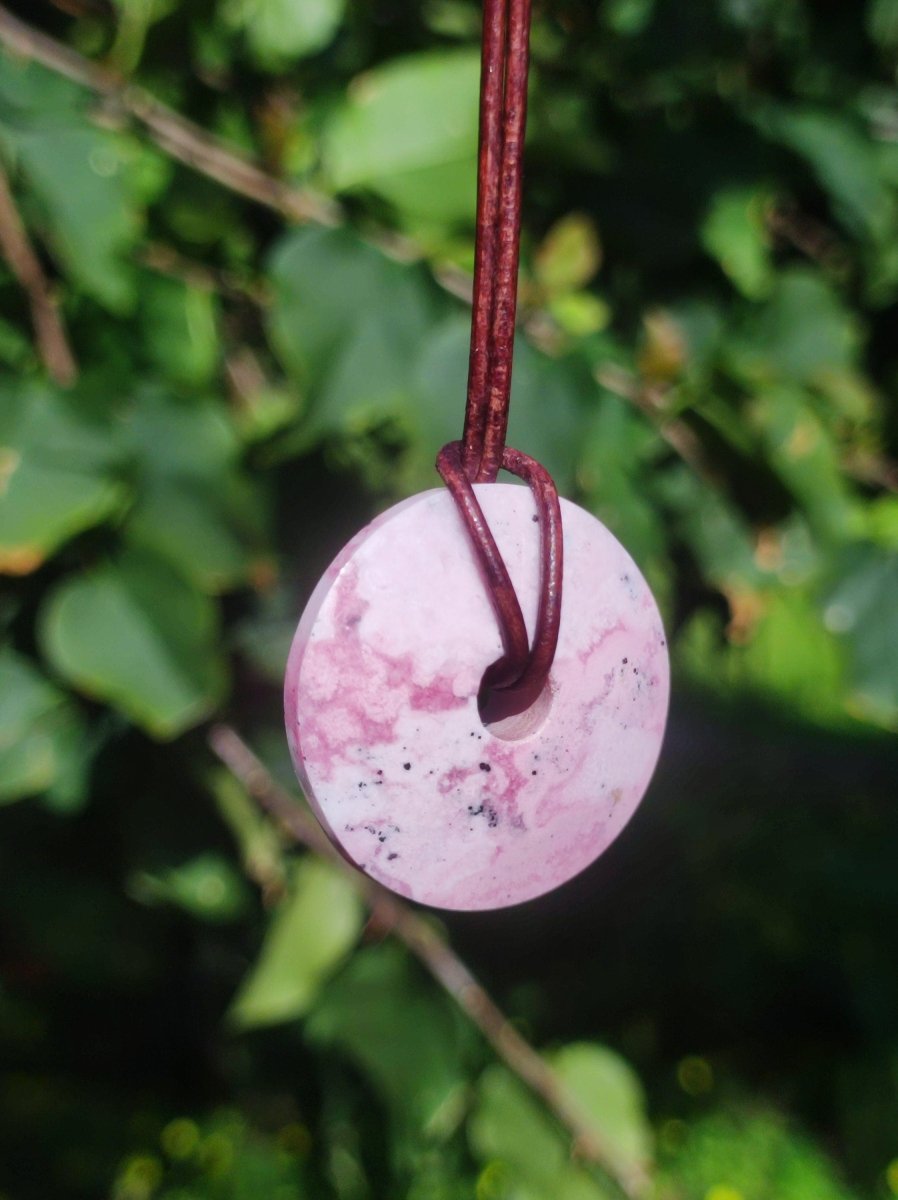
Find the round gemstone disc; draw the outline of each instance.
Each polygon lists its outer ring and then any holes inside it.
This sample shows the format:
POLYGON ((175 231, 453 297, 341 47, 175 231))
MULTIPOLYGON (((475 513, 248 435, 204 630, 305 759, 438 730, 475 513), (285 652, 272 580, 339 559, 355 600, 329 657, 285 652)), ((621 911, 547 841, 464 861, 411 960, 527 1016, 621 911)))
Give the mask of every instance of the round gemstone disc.
MULTIPOLYGON (((660 750, 668 705, 669 667, 663 626, 648 586, 627 552, 597 519, 563 499, 564 581, 559 643, 548 687, 528 712, 487 727, 478 714, 478 694, 484 671, 502 652, 498 627, 467 535, 448 491, 438 488, 403 501, 380 516, 347 545, 322 578, 302 616, 289 658, 285 691, 286 728, 296 770, 310 803, 332 839, 355 865, 389 888, 424 905, 467 910, 498 908, 537 897, 570 879, 600 855, 627 823, 648 785, 660 750)), ((534 501, 527 487, 510 484, 477 485, 476 494, 510 572, 531 636, 538 604, 539 541, 534 501)))

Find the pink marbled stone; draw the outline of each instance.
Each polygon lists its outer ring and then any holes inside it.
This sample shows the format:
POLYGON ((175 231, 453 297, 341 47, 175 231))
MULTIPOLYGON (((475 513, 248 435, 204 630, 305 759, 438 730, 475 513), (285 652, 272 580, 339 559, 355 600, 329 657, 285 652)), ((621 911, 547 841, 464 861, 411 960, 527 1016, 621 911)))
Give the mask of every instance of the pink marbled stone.
MULTIPOLYGON (((299 779, 324 828, 353 863, 392 890, 429 906, 469 910, 501 907, 534 898, 570 879, 600 855, 627 823, 648 785, 659 753, 668 706, 669 670, 664 632, 652 595, 631 558, 605 527, 585 511, 562 499, 565 565, 560 637, 544 719, 537 730, 515 740, 498 737, 478 718, 477 695, 484 669, 502 653, 498 629, 470 546, 449 493, 442 488, 417 495, 382 514, 347 545, 322 578, 299 623, 287 669, 285 696, 287 735, 299 779)), ((525 486, 494 484, 477 486, 477 495, 508 566, 531 633, 536 613, 540 546, 533 500, 525 486)))

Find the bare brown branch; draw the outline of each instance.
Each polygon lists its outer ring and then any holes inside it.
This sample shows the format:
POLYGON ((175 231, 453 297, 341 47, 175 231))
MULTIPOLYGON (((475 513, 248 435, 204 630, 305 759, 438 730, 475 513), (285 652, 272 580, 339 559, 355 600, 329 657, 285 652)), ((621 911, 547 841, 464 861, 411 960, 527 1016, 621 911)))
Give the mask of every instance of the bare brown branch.
POLYGON ((624 1197, 634 1198, 645 1191, 648 1176, 642 1170, 621 1171, 603 1133, 585 1117, 550 1064, 523 1038, 435 926, 406 903, 355 870, 338 854, 317 822, 286 789, 282 788, 232 727, 220 724, 211 730, 208 742, 216 755, 290 839, 339 866, 367 904, 376 926, 392 932, 430 973, 458 1005, 514 1074, 541 1100, 572 1137, 572 1153, 600 1170, 624 1197))
POLYGON ((16 205, 6 173, 0 167, 0 251, 18 282, 27 295, 38 353, 50 376, 62 386, 71 386, 77 375, 77 366, 69 344, 65 329, 40 261, 32 246, 16 205))
POLYGON ((228 145, 158 100, 143 88, 124 82, 120 77, 19 19, 0 4, 0 43, 11 53, 38 63, 101 96, 142 125, 159 148, 185 165, 237 193, 278 213, 290 221, 335 225, 340 221, 339 208, 334 202, 307 189, 286 183, 268 174, 236 148, 228 145))
POLYGON ((710 482, 715 482, 716 475, 706 458, 700 439, 684 422, 665 413, 661 402, 662 394, 631 373, 613 364, 604 364, 594 371, 595 380, 608 391, 633 404, 655 427, 660 435, 683 461, 699 476, 710 482))

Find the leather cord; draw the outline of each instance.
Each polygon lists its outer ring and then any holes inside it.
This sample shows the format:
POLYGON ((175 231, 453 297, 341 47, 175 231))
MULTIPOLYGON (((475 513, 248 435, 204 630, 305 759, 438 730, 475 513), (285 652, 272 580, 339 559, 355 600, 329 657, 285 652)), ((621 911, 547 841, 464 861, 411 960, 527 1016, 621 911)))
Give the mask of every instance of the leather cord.
POLYGON ((563 544, 560 506, 556 487, 549 473, 535 460, 505 446, 509 410, 516 312, 521 214, 522 168, 526 118, 531 0, 484 0, 474 291, 467 399, 463 438, 441 449, 436 466, 454 499, 480 565, 500 628, 504 653, 485 673, 482 689, 496 698, 485 710, 495 718, 526 710, 546 685, 558 641, 563 575, 563 544), (500 467, 525 480, 534 495, 540 534, 540 597, 532 646, 528 642, 522 611, 506 566, 474 492, 473 484, 494 482, 500 467))

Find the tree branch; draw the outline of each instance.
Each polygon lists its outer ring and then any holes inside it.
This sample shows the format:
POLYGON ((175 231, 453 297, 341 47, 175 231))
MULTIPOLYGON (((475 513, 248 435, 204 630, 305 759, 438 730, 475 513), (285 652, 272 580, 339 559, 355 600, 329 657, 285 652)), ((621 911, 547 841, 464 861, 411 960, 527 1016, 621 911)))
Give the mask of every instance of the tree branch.
POLYGON ((71 386, 77 375, 77 366, 69 344, 64 326, 39 259, 32 246, 17 207, 6 174, 0 166, 0 251, 28 299, 38 353, 50 376, 61 386, 71 386))
POLYGON ((364 900, 378 925, 393 933, 420 962, 474 1024, 504 1063, 549 1109, 572 1137, 572 1152, 595 1167, 629 1200, 644 1192, 648 1177, 642 1169, 622 1171, 603 1133, 585 1117, 552 1067, 520 1034, 436 928, 410 906, 367 877, 356 871, 339 855, 317 822, 286 789, 282 788, 232 727, 218 724, 208 735, 211 749, 275 823, 295 842, 338 865, 364 900))
POLYGON ((22 21, 0 4, 0 43, 9 51, 65 77, 111 102, 142 125, 159 148, 183 164, 237 193, 278 213, 290 221, 334 225, 341 220, 339 207, 332 201, 310 190, 286 183, 268 174, 238 150, 208 133, 204 129, 159 101, 143 88, 123 81, 119 76, 22 21))

